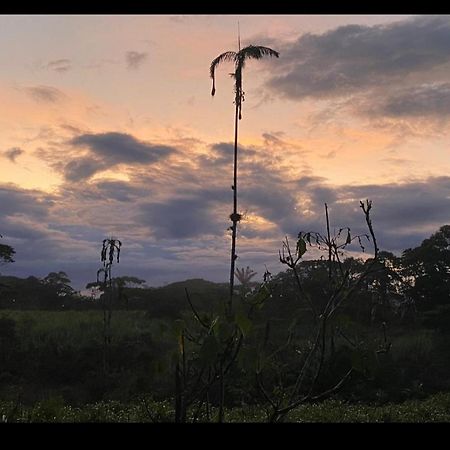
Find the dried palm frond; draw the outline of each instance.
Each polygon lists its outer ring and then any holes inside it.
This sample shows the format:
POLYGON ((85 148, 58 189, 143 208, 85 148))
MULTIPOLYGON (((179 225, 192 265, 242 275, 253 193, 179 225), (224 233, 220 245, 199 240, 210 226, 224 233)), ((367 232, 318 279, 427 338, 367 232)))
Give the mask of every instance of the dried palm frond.
POLYGON ((217 66, 221 63, 227 61, 234 61, 235 67, 235 72, 231 75, 235 78, 236 86, 236 94, 237 98, 243 93, 241 92, 242 86, 242 70, 245 66, 246 59, 261 59, 266 56, 279 58, 279 53, 267 47, 250 45, 237 52, 229 51, 223 53, 213 60, 210 66, 210 76, 213 81, 211 95, 214 96, 216 91, 215 86, 215 71, 217 66))

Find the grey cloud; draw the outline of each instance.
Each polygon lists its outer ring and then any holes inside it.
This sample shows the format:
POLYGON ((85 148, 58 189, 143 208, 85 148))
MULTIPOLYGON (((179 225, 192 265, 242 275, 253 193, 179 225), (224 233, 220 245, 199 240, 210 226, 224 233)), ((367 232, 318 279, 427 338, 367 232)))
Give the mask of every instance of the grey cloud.
POLYGON ((441 84, 431 84, 418 86, 402 90, 396 94, 382 99, 378 103, 372 100, 371 105, 367 107, 366 111, 370 114, 381 115, 392 117, 412 117, 435 116, 439 118, 450 115, 450 83, 443 83, 441 84))
POLYGON ((367 196, 379 204, 377 209, 376 216, 380 222, 396 231, 416 228, 426 225, 439 226, 449 220, 450 202, 450 177, 432 177, 424 181, 420 181, 397 184, 358 186, 346 189, 345 194, 351 197, 363 198, 367 196))
POLYGON ((105 198, 108 198, 116 200, 120 202, 125 202, 136 201, 141 198, 145 196, 146 192, 143 188, 139 186, 134 186, 133 184, 126 182, 113 180, 101 180, 96 183, 96 188, 103 194, 105 198))
POLYGON ((274 147, 278 148, 281 147, 286 146, 286 143, 279 137, 283 135, 283 132, 280 132, 276 133, 263 133, 262 138, 263 136, 265 146, 270 147, 274 147))
POLYGON ((292 44, 280 44, 280 60, 274 67, 275 73, 269 81, 269 85, 274 91, 279 92, 291 98, 301 99, 307 97, 329 97, 349 94, 389 82, 403 82, 405 77, 415 73, 426 73, 434 68, 450 63, 450 16, 425 16, 388 25, 367 26, 355 25, 343 26, 320 35, 305 34, 292 44))
POLYGON ((425 180, 378 185, 341 186, 333 188, 320 183, 306 185, 303 192, 313 200, 312 210, 319 213, 304 222, 300 222, 301 227, 297 230, 310 231, 310 227, 318 227, 319 231, 324 229, 323 208, 326 201, 329 206, 331 224, 337 228, 348 226, 359 233, 367 233, 363 215, 359 206, 359 201, 369 199, 373 201, 372 220, 380 248, 392 251, 400 251, 412 245, 415 246, 449 220, 450 202, 450 177, 432 177, 425 180), (328 196, 324 187, 331 190, 328 196))
POLYGON ((80 128, 73 125, 66 123, 64 123, 59 126, 62 130, 63 130, 71 134, 72 135, 78 135, 82 134, 82 130, 80 128))
POLYGON ((174 147, 152 144, 141 141, 129 134, 114 132, 106 132, 108 133, 90 134, 82 134, 68 141, 69 144, 75 147, 87 148, 91 155, 74 159, 65 165, 63 170, 65 177, 68 181, 76 181, 89 178, 99 171, 121 164, 152 164, 178 151, 174 147))
POLYGON ((206 155, 200 155, 197 159, 198 164, 205 167, 217 167, 221 166, 230 165, 233 163, 234 145, 235 144, 222 142, 223 143, 217 143, 210 146, 210 152, 206 155))
POLYGON ((68 59, 60 59, 56 60, 53 60, 47 63, 46 68, 54 71, 60 73, 66 72, 71 69, 71 61, 68 59))
POLYGON ((308 176, 303 176, 297 180, 295 181, 298 186, 298 187, 303 188, 321 183, 325 182, 327 178, 317 176, 313 176, 312 175, 308 176))
POLYGON ((126 58, 127 68, 130 69, 138 69, 144 62, 147 58, 147 56, 148 56, 146 52, 128 51, 125 56, 126 58))
POLYGON ((26 87, 22 89, 34 100, 39 103, 55 103, 60 101, 65 98, 65 94, 61 93, 63 92, 51 86, 38 85, 40 86, 36 86, 26 87))
POLYGON ((40 228, 35 224, 31 222, 26 222, 13 219, 15 218, 7 217, 1 220, 2 233, 9 238, 16 239, 41 240, 40 239, 47 237, 48 233, 41 228, 40 228))
POLYGON ((104 159, 104 161, 110 164, 115 164, 126 163, 130 164, 141 163, 153 163, 176 152, 175 148, 163 145, 155 145, 141 141, 129 134, 114 132, 106 132, 108 133, 90 134, 84 134, 76 137, 69 141, 71 145, 79 147, 88 147, 92 153, 104 159))
POLYGON ((87 157, 83 158, 78 158, 71 161, 65 165, 63 170, 66 180, 74 182, 90 178, 92 176, 97 172, 105 169, 106 165, 101 161, 87 157))
POLYGON ((368 233, 363 213, 359 205, 360 200, 369 199, 373 201, 372 219, 379 245, 384 250, 399 252, 409 247, 419 245, 421 241, 449 221, 450 201, 450 177, 431 177, 425 180, 377 185, 334 186, 327 184, 325 179, 318 177, 303 177, 295 182, 277 183, 244 189, 241 194, 241 206, 248 205, 259 215, 278 225, 278 231, 260 232, 246 226, 245 233, 246 237, 277 238, 277 232, 280 238, 285 234, 294 236, 300 231, 314 231, 325 232, 325 216, 324 203, 328 204, 332 229, 337 230, 342 227, 350 227, 353 233, 360 234, 368 233), (296 193, 308 201, 307 207, 301 203, 297 204, 296 193))
MULTIPOLYGON (((221 224, 220 218, 216 217, 210 203, 199 197, 191 198, 172 199, 164 203, 145 204, 141 207, 142 211, 137 218, 150 226, 156 238, 180 239, 197 237, 206 234, 220 234, 221 228, 221 224)), ((225 219, 221 223, 225 224, 225 219)))
POLYGON ((38 191, 20 189, 12 186, 4 185, 0 187, 0 195, 1 215, 2 217, 18 215, 24 215, 41 220, 47 216, 48 210, 54 203, 52 196, 43 194, 38 191))
POLYGON ((15 163, 17 157, 24 153, 24 152, 25 151, 18 147, 14 147, 4 151, 4 156, 8 158, 10 161, 15 163))
POLYGON ((249 187, 243 190, 241 197, 242 199, 242 204, 249 205, 249 207, 254 208, 259 215, 275 223, 282 224, 292 218, 295 213, 296 200, 294 196, 295 192, 291 192, 278 185, 278 190, 274 185, 265 184, 267 185, 249 187))
POLYGON ((96 227, 91 225, 87 225, 66 223, 56 222, 53 221, 48 223, 49 230, 54 231, 58 231, 66 234, 73 239, 89 242, 96 245, 100 247, 103 240, 106 237, 104 227, 96 227))
MULTIPOLYGON (((214 169, 216 170, 222 168, 228 167, 231 175, 234 153, 234 143, 219 142, 210 146, 210 152, 206 155, 201 155, 196 158, 197 164, 202 168, 206 170, 214 169)), ((256 155, 257 151, 252 148, 239 145, 238 148, 240 165, 240 169, 244 168, 248 160, 256 155)))
MULTIPOLYGON (((223 236, 230 223, 228 215, 231 211, 232 191, 227 187, 212 187, 206 182, 195 189, 185 189, 175 197, 171 190, 165 192, 166 201, 150 201, 151 193, 146 195, 141 184, 112 180, 93 182, 88 188, 81 183, 81 187, 68 192, 61 190, 58 196, 0 185, 0 202, 2 209, 0 228, 5 237, 5 242, 17 249, 16 263, 10 267, 25 276, 40 270, 44 276, 52 270, 66 270, 73 279, 85 283, 94 279, 98 263, 98 252, 106 223, 113 227, 125 243, 120 269, 126 272, 141 265, 140 272, 145 279, 156 274, 156 266, 165 268, 166 274, 158 274, 172 281, 186 273, 208 278, 210 265, 223 267, 225 275, 229 247, 223 236), (195 271, 191 265, 194 255, 204 255, 194 262, 195 271), (85 198, 90 191, 95 195, 91 198, 85 198), (172 249, 166 250, 167 245, 176 246, 172 249), (170 273, 175 260, 177 266, 170 273), (210 250, 212 262, 208 262, 210 250)), ((259 215, 273 222, 277 227, 270 230, 259 230, 244 221, 241 226, 242 236, 281 242, 285 234, 295 236, 300 230, 326 232, 323 203, 328 203, 332 231, 349 225, 353 233, 368 233, 358 201, 368 198, 373 200, 372 219, 380 249, 399 252, 408 247, 414 247, 448 221, 450 208, 450 177, 438 177, 380 185, 330 185, 323 177, 305 176, 297 180, 284 180, 276 170, 270 167, 243 183, 239 203, 241 210, 248 206, 259 215), (298 194, 308 200, 308 209, 297 202, 298 194), (261 176, 267 183, 257 183, 261 176)), ((252 265, 265 258, 268 265, 276 262, 277 243, 264 247, 264 255, 256 259, 257 248, 251 251, 250 245, 238 240, 238 252, 245 264, 252 265)), ((366 245, 368 254, 372 246, 366 245)))

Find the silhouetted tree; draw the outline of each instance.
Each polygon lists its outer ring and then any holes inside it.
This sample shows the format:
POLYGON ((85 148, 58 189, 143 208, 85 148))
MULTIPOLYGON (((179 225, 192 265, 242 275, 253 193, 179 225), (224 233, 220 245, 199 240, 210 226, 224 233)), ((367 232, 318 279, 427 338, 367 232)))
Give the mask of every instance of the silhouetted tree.
MULTIPOLYGON (((2 265, 6 263, 10 263, 14 262, 13 255, 14 257, 15 251, 11 246, 3 244, 0 244, 0 265, 2 265)), ((2 237, 0 234, 0 238, 2 237)))
POLYGON ((230 74, 235 79, 235 124, 234 147, 234 159, 233 184, 232 188, 233 192, 233 212, 230 216, 232 224, 231 228, 232 234, 230 273, 230 296, 228 304, 228 314, 231 315, 232 311, 232 302, 234 290, 235 262, 237 257, 236 252, 236 239, 237 223, 241 220, 242 215, 238 213, 237 206, 237 152, 238 130, 238 120, 242 118, 241 111, 245 93, 242 86, 242 72, 245 66, 246 61, 250 59, 260 59, 266 56, 275 57, 279 57, 279 53, 267 47, 250 45, 240 50, 240 41, 239 43, 239 52, 229 51, 223 53, 213 60, 210 66, 210 76, 213 81, 211 95, 215 96, 215 71, 218 65, 226 61, 230 61, 234 63, 235 67, 234 73, 230 74))
POLYGON ((409 293, 419 308, 424 309, 432 308, 434 305, 450 303, 450 225, 444 225, 435 233, 431 237, 424 240, 421 245, 413 249, 408 249, 403 252, 402 258, 402 262, 405 268, 405 276, 411 278, 411 286, 409 293))
POLYGON ((66 273, 62 271, 57 272, 50 272, 46 277, 42 279, 42 284, 51 288, 55 293, 59 297, 64 297, 75 293, 74 289, 70 285, 71 281, 66 273))

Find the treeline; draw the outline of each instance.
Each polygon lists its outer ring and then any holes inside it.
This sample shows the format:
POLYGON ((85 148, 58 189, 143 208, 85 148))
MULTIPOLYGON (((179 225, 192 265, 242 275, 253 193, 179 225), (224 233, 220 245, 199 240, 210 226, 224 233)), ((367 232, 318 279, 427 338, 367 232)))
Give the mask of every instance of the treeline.
MULTIPOLYGON (((57 273, 53 272, 41 279, 31 276, 27 278, 22 278, 11 276, 0 276, 0 308, 15 310, 45 310, 49 311, 86 310, 102 310, 105 296, 109 294, 108 288, 104 289, 100 283, 89 283, 87 288, 92 288, 92 294, 84 295, 72 288, 67 274, 61 271, 57 273)), ((145 310, 157 317, 176 318, 187 305, 185 289, 193 294, 201 306, 208 310, 211 305, 215 305, 227 294, 227 285, 208 281, 201 279, 195 279, 178 282, 156 288, 143 286, 144 280, 129 276, 113 278, 113 286, 112 305, 114 310, 145 310)))
MULTIPOLYGON (((441 306, 450 305, 450 225, 445 225, 415 248, 406 249, 400 257, 386 251, 380 252, 376 268, 360 287, 356 295, 358 307, 367 320, 384 320, 393 315, 403 318, 412 317, 418 311, 429 311, 441 306)), ((113 292, 112 301, 114 309, 131 310, 147 310, 157 317, 177 318, 183 310, 188 309, 186 290, 192 295, 198 309, 207 311, 217 307, 227 294, 227 284, 214 283, 200 279, 187 280, 158 288, 145 287, 145 281, 132 276, 114 277, 112 285, 113 292)), ((27 278, 0 276, 0 309, 82 310, 101 309, 107 288, 96 282, 89 283, 86 287, 92 289, 92 295, 82 295, 71 287, 71 282, 66 273, 61 271, 51 273, 41 279, 31 276, 27 278)), ((326 283, 329 267, 326 260, 302 260, 299 265, 299 272, 305 287, 314 302, 319 305, 323 298, 322 288, 326 283)), ((277 301, 267 302, 267 312, 274 316, 289 315, 291 307, 295 307, 295 281, 288 269, 273 277, 277 301)), ((372 260, 348 258, 343 263, 343 268, 350 271, 356 277, 372 260)), ((250 283, 255 288, 258 283, 250 283)), ((7 255, 11 260, 11 251, 7 255)))

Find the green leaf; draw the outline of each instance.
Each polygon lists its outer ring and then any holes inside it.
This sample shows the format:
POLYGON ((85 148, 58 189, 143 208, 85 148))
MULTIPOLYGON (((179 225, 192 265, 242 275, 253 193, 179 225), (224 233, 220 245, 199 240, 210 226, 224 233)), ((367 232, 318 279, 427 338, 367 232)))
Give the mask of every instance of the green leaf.
POLYGON ((348 229, 347 239, 346 240, 346 244, 350 244, 351 242, 351 238, 350 229, 348 229))
POLYGON ((262 308, 262 307, 264 303, 270 296, 270 290, 267 285, 263 285, 251 298, 249 302, 249 303, 258 307, 258 308, 262 308))
POLYGON ((253 325, 252 321, 248 318, 243 309, 239 308, 235 316, 235 319, 236 323, 239 327, 244 336, 244 337, 248 335, 251 330, 253 326, 253 325))
POLYGON ((305 240, 302 237, 298 239, 297 244, 297 251, 300 257, 302 257, 306 251, 307 249, 305 240))
POLYGON ((211 322, 209 329, 209 331, 210 333, 214 331, 214 326, 215 328, 218 323, 220 319, 220 316, 216 316, 211 322))

